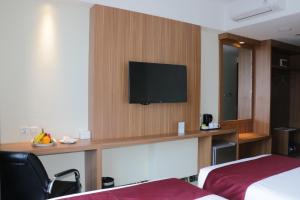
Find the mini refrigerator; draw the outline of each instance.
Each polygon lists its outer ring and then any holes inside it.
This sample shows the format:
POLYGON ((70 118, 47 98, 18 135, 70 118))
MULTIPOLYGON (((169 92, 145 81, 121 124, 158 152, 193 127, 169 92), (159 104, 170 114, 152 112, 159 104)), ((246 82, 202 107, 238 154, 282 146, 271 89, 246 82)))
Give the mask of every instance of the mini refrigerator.
POLYGON ((236 160, 236 143, 223 140, 213 140, 212 143, 212 165, 220 164, 223 163, 236 160))

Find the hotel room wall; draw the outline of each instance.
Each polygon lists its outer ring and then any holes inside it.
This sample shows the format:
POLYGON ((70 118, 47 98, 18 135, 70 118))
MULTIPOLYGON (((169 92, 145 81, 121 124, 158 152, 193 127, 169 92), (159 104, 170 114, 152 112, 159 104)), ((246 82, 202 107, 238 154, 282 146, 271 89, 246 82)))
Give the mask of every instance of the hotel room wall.
MULTIPOLYGON (((1 143, 28 141, 34 136, 30 134, 19 134, 19 128, 26 126, 38 126, 44 128, 58 138, 64 135, 78 137, 77 128, 87 128, 88 120, 88 59, 89 25, 89 4, 66 0, 55 1, 47 0, 28 0, 24 1, 14 0, 1 0, 0 5, 0 22, 1 26, 0 37, 0 45, 1 103, 1 143)), ((77 154, 44 156, 41 157, 50 177, 55 173, 70 168, 78 168, 83 175, 81 180, 84 184, 84 153, 75 153, 77 154)))
POLYGON ((0 5, 1 35, 1 57, 0 61, 2 78, 2 121, 2 142, 8 142, 27 141, 33 137, 29 134, 20 134, 19 128, 27 126, 39 126, 59 137, 65 135, 78 136, 78 128, 87 128, 88 120, 88 62, 89 20, 89 11, 90 5, 83 3, 68 0, 56 1, 43 0, 39 1, 33 0, 22 1, 14 0, 3 0, 0 5))
MULTIPOLYGON (((41 126, 51 131, 58 137, 66 134, 76 137, 78 128, 87 128, 88 119, 87 115, 88 109, 87 97, 88 89, 88 70, 89 12, 90 5, 66 0, 55 1, 35 0, 20 1, 16 0, 5 0, 0 2, 0 22, 1 26, 0 39, 1 43, 0 50, 0 78, 1 100, 0 121, 0 141, 3 143, 23 141, 28 141, 33 135, 23 135, 19 133, 19 128, 29 125, 41 126), (40 55, 44 50, 36 43, 41 40, 39 36, 41 23, 41 15, 45 4, 52 7, 54 16, 53 24, 56 28, 55 34, 56 42, 52 43, 55 48, 54 55, 57 55, 55 62, 42 62, 46 58, 40 55)), ((201 61, 201 88, 201 108, 202 112, 212 113, 217 116, 218 98, 218 31, 202 28, 201 61)), ((82 175, 82 180, 84 184, 84 153, 78 153, 45 156, 40 156, 50 176, 66 168, 74 167, 79 169, 82 175), (66 166, 60 164, 65 162, 66 166)), ((189 147, 193 142, 187 142, 182 148, 189 147)), ((126 149, 120 148, 119 152, 126 153, 126 149)), ((134 152, 138 154, 140 149, 136 148, 134 152)), ((130 168, 127 164, 123 168, 130 168)), ((166 143, 163 148, 168 148, 166 143)), ((138 163, 137 167, 144 164, 138 163)), ((194 160, 193 155, 189 159, 194 160)), ((104 164, 108 162, 103 160, 104 164)))
POLYGON ((222 32, 215 30, 211 29, 202 27, 201 32, 201 107, 200 105, 201 114, 209 113, 213 115, 214 122, 218 122, 219 116, 219 106, 218 108, 219 102, 219 42, 218 35, 222 32))

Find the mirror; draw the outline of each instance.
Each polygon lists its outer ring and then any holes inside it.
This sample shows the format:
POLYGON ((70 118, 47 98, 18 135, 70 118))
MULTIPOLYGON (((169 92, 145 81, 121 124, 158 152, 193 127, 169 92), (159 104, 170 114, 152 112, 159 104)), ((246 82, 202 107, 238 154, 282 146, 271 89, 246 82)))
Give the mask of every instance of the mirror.
POLYGON ((252 64, 252 49, 250 48, 241 47, 240 45, 236 45, 221 43, 222 51, 221 50, 222 55, 220 75, 220 81, 221 90, 220 88, 221 114, 221 121, 244 119, 252 119, 252 73, 253 69, 252 64))

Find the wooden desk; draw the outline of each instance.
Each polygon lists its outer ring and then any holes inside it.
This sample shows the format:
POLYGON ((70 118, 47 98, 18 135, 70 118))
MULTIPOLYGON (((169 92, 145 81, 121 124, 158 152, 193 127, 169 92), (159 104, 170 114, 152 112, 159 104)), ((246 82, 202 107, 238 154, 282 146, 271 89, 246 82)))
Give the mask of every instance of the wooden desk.
POLYGON ((146 144, 179 140, 194 138, 198 138, 198 168, 210 165, 211 161, 211 142, 213 137, 224 137, 224 139, 232 141, 237 142, 237 135, 235 130, 231 129, 229 130, 199 131, 189 131, 183 136, 178 136, 177 133, 155 136, 137 137, 120 139, 100 140, 79 140, 74 144, 65 144, 57 143, 56 145, 48 147, 34 147, 28 142, 14 143, 0 144, 0 151, 14 151, 31 152, 37 155, 46 155, 68 153, 85 151, 85 182, 87 191, 96 189, 101 188, 102 166, 102 149, 109 149, 119 147, 146 144))
POLYGON ((85 182, 86 186, 86 190, 91 190, 101 188, 100 182, 101 178, 100 168, 102 164, 101 159, 101 146, 98 141, 88 140, 79 140, 74 144, 62 144, 58 142, 56 145, 48 147, 34 147, 28 142, 13 143, 1 144, 0 147, 0 151, 15 151, 30 152, 35 154, 39 156, 44 155, 60 154, 65 153, 80 152, 84 151, 85 155, 85 172, 86 180, 85 182))
POLYGON ((271 136, 265 135, 261 135, 256 133, 250 132, 246 132, 248 133, 240 133, 239 136, 239 144, 241 144, 251 142, 259 141, 264 140, 269 138, 271 136))
POLYGON ((263 135, 252 132, 248 132, 244 133, 241 133, 240 132, 238 141, 239 145, 239 159, 249 157, 258 155, 263 154, 271 153, 271 137, 268 135, 263 135))

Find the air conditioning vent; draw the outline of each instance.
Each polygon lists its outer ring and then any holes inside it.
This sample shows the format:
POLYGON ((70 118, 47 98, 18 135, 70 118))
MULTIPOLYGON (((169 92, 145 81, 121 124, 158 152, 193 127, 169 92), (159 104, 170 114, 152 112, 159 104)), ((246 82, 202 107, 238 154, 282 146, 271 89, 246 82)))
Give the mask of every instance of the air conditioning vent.
POLYGON ((276 11, 283 10, 285 6, 285 0, 253 0, 248 2, 242 1, 238 1, 233 5, 233 9, 234 11, 230 13, 235 13, 231 16, 232 20, 239 22, 237 21, 239 21, 248 19, 257 16, 276 11), (247 3, 248 4, 250 5, 248 7, 247 3))
POLYGON ((268 13, 273 11, 272 7, 268 7, 270 6, 266 7, 258 8, 258 9, 243 13, 239 15, 232 17, 233 20, 236 21, 244 20, 249 18, 263 14, 268 13))

